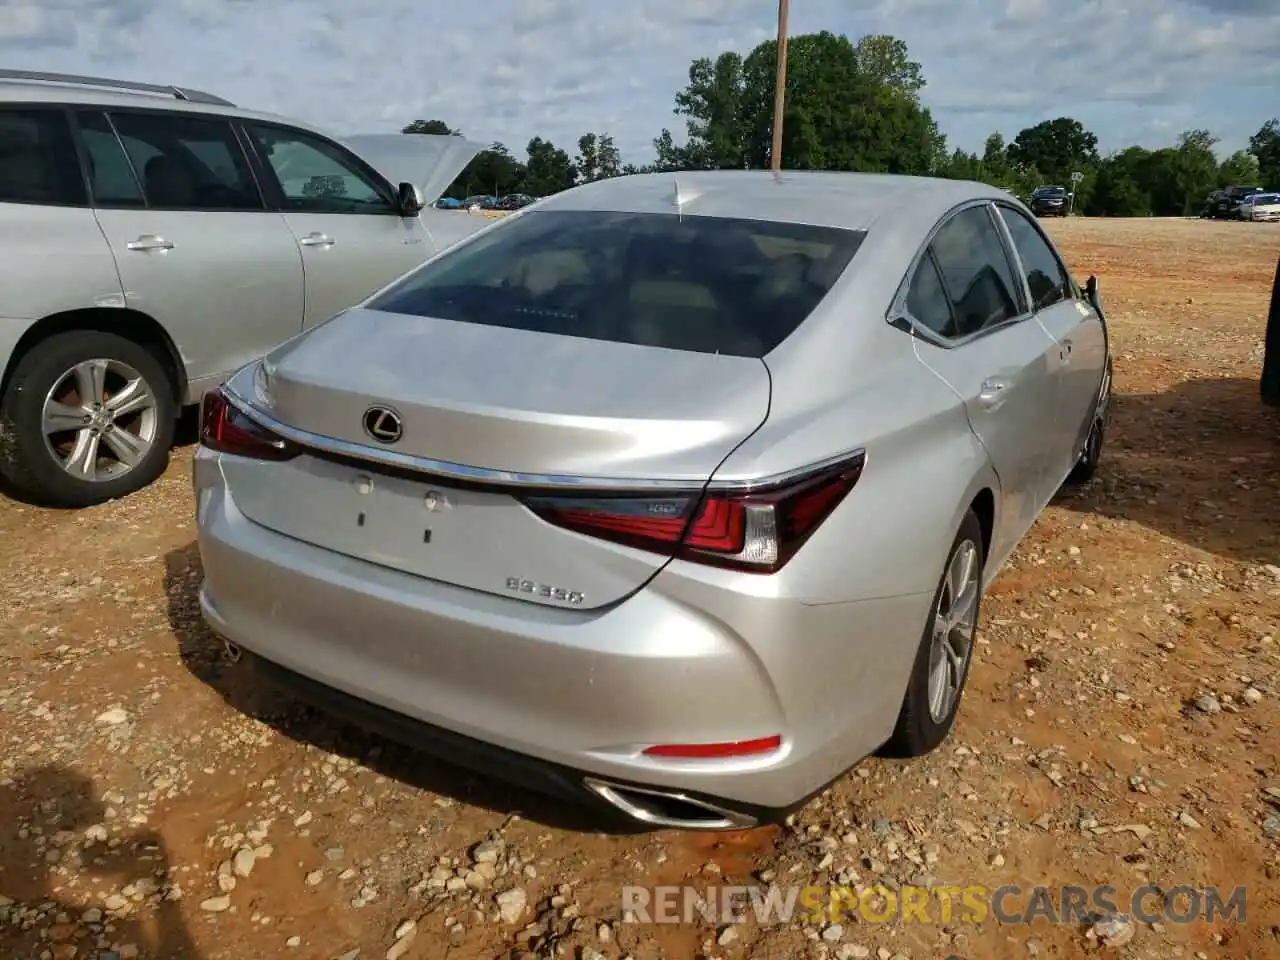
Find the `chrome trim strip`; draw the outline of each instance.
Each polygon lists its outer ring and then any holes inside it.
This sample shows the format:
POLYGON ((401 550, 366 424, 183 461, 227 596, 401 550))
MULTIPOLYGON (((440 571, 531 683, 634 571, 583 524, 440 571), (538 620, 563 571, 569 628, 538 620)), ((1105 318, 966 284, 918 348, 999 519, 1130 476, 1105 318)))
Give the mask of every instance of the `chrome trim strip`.
POLYGON ((583 784, 591 792, 632 819, 648 825, 677 829, 700 830, 738 830, 756 826, 756 818, 697 799, 681 792, 619 785, 592 777, 584 778, 583 784), (644 796, 672 800, 707 812, 707 819, 696 819, 672 817, 657 813, 643 806, 644 796))
POLYGON ((242 413, 274 433, 298 445, 334 455, 381 464, 448 479, 487 485, 535 488, 541 490, 583 490, 613 492, 650 491, 700 493, 706 489, 724 492, 745 492, 780 485, 847 460, 866 456, 865 448, 854 448, 801 467, 759 478, 705 481, 672 479, 598 477, 525 473, 476 467, 379 449, 290 427, 265 413, 224 383, 224 391, 229 401, 242 413))

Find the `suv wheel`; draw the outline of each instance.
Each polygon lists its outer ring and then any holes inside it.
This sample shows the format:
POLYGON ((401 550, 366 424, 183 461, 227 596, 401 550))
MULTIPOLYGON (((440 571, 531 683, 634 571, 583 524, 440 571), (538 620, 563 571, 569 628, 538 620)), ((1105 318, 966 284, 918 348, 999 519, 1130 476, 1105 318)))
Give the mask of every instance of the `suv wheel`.
POLYGON ((20 492, 41 504, 80 508, 127 495, 153 482, 166 468, 173 439, 177 409, 170 381, 161 363, 149 350, 120 336, 96 331, 74 331, 50 337, 22 356, 0 401, 0 472, 20 492))

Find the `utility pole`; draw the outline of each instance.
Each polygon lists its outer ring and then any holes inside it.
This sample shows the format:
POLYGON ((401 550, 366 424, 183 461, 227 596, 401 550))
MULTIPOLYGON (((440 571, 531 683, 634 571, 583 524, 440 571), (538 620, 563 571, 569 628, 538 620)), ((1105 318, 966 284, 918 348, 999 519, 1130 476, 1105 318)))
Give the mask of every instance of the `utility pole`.
POLYGON ((782 162, 783 124, 787 62, 787 26, 789 7, 789 0, 778 0, 777 44, 778 48, 772 148, 771 154, 772 170, 777 173, 781 170, 782 162))

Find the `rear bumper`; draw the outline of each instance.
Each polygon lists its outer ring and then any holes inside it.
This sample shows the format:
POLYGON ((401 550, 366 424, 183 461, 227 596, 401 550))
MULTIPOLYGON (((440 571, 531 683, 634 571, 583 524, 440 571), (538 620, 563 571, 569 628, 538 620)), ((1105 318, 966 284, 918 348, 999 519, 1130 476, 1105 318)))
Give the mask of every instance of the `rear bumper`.
POLYGON ((213 630, 270 665, 266 668, 312 701, 463 765, 548 792, 581 795, 584 775, 722 800, 724 806, 762 816, 794 807, 883 743, 892 730, 931 597, 920 595, 823 605, 729 592, 665 570, 643 589, 614 606, 586 611, 551 608, 426 580, 342 556, 275 533, 241 515, 222 478, 218 457, 201 450, 195 465, 200 550, 206 579, 200 596, 203 611, 213 630), (649 744, 738 742, 778 734, 783 747, 767 755, 729 760, 665 761, 641 754, 649 744))
MULTIPOLYGON (((343 692, 249 653, 242 664, 266 684, 338 719, 454 765, 545 795, 595 809, 602 817, 617 816, 618 810, 586 786, 593 774, 479 740, 413 718, 343 692)), ((807 800, 806 796, 784 807, 766 807, 683 790, 682 796, 736 813, 746 824, 778 823, 807 800)), ((614 779, 611 786, 644 790, 648 785, 614 779)))

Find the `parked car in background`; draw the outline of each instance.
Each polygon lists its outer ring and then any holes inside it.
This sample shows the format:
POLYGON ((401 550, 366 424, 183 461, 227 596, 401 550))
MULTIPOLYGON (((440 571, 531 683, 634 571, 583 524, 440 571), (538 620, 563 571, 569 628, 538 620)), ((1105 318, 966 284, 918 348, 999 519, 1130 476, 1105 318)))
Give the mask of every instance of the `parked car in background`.
POLYGON ((1240 205, 1245 199, 1254 194, 1263 192, 1262 188, 1255 186, 1233 185, 1211 193, 1200 216, 1212 219, 1240 219, 1240 205))
POLYGON ((1054 185, 1037 187, 1030 196, 1028 203, 1032 211, 1037 217, 1054 216, 1064 217, 1068 215, 1071 195, 1065 187, 1054 185))
POLYGON ((206 398, 194 476, 204 615, 235 655, 304 698, 485 773, 605 804, 649 826, 728 829, 776 819, 878 747, 911 756, 934 750, 950 732, 972 658, 982 592, 1064 480, 1086 481, 1099 466, 1110 390, 1110 350, 1096 280, 1081 289, 1028 209, 1000 189, 968 182, 846 173, 717 171, 629 176, 578 186, 500 220, 349 311, 270 352, 206 398))
POLYGON ((520 209, 534 202, 534 198, 525 194, 509 194, 499 199, 495 206, 498 209, 510 211, 520 209))
POLYGON ((164 470, 179 407, 196 402, 230 372, 290 337, 340 312, 481 225, 426 209, 481 147, 457 137, 370 135, 341 141, 299 122, 242 109, 201 91, 112 80, 0 70, 0 474, 25 495, 45 503, 77 506, 122 496, 152 481, 164 470))
POLYGON ((1244 198, 1237 209, 1237 214, 1240 219, 1252 221, 1280 221, 1280 193, 1254 193, 1244 198))

